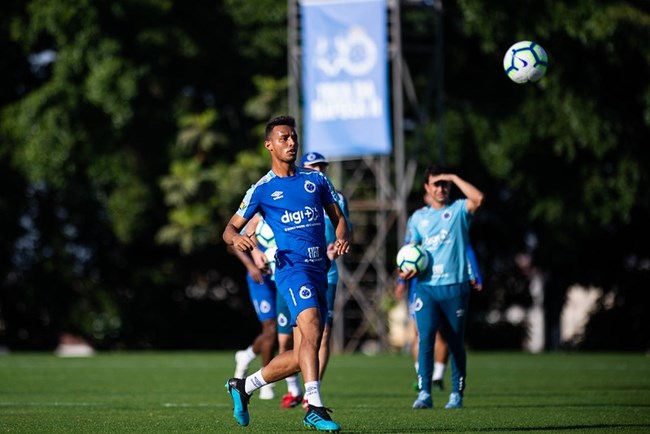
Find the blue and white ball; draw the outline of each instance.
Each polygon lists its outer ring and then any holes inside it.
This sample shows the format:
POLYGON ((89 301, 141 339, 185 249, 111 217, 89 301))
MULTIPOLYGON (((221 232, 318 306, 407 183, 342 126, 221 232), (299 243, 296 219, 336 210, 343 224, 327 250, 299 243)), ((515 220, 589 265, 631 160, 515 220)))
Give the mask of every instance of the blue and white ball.
POLYGON ((423 272, 429 265, 429 258, 427 252, 420 245, 408 244, 401 247, 397 254, 396 261, 399 271, 406 272, 414 270, 419 274, 423 272))
POLYGON ((276 265, 276 260, 277 246, 273 246, 269 248, 264 252, 267 261, 268 267, 272 275, 276 274, 275 273, 276 265))
POLYGON ((276 245, 275 237, 272 230, 268 224, 264 220, 260 218, 259 222, 256 227, 255 232, 256 237, 258 242, 263 249, 267 249, 276 245))
POLYGON ((537 43, 530 41, 520 41, 511 46, 506 53, 504 57, 503 64, 504 69, 509 78, 516 83, 536 82, 542 78, 546 73, 549 63, 546 51, 537 43))

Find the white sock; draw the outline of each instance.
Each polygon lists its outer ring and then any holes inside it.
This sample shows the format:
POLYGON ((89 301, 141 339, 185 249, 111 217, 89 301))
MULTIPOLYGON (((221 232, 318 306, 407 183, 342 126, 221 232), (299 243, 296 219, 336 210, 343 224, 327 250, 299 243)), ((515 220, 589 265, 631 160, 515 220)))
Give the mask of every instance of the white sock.
POLYGON ((304 399, 308 401, 309 404, 315 406, 319 407, 323 407, 323 405, 320 394, 319 390, 320 382, 318 381, 314 381, 310 382, 305 382, 305 392, 304 399))
POLYGON ((291 376, 286 378, 288 392, 293 396, 298 396, 302 395, 302 391, 301 389, 298 375, 293 375, 291 376))
POLYGON ((250 395, 256 390, 267 384, 267 382, 263 379, 262 374, 262 369, 261 369, 246 378, 245 383, 245 392, 250 395))
POLYGON ((251 361, 255 359, 256 355, 253 350, 253 348, 251 344, 245 351, 250 363, 251 361))
POLYGON ((441 380, 443 379, 446 367, 446 363, 436 362, 434 364, 434 370, 432 378, 434 381, 441 380))
POLYGON ((416 362, 415 361, 414 366, 416 374, 418 374, 419 364, 420 363, 416 362))

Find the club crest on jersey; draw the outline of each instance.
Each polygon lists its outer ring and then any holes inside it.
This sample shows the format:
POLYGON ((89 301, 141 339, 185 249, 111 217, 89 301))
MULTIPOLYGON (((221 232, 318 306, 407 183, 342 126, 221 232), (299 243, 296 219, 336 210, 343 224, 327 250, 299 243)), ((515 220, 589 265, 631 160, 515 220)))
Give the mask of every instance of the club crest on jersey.
POLYGON ((312 182, 308 180, 306 180, 304 184, 304 186, 305 190, 309 193, 314 193, 316 190, 316 185, 312 182))
POLYGON ((272 193, 271 196, 273 199, 274 200, 282 199, 283 197, 283 191, 276 191, 272 193))
POLYGON ((310 288, 306 286, 302 286, 299 291, 299 295, 301 299, 305 299, 305 300, 310 298, 312 294, 312 292, 310 288))
POLYGON ((452 216, 452 212, 449 210, 447 210, 443 212, 442 216, 442 220, 449 220, 452 216))
POLYGON ((277 317, 277 324, 283 327, 287 325, 288 324, 288 320, 286 316, 282 313, 279 313, 277 317))
POLYGON ((260 304, 259 308, 262 313, 266 313, 270 312, 271 308, 271 306, 269 302, 267 301, 262 301, 260 304))
POLYGON ((421 298, 418 297, 414 302, 412 308, 414 312, 420 311, 421 310, 423 306, 423 302, 421 298))

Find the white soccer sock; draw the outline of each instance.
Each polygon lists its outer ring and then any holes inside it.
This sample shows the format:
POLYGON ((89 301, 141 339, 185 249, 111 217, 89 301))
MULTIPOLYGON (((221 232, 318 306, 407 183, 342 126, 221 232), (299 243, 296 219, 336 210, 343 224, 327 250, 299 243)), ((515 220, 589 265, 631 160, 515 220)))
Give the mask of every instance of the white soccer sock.
POLYGON ((305 382, 305 392, 304 399, 308 401, 309 404, 318 407, 323 407, 323 405, 320 394, 319 390, 320 382, 318 381, 314 381, 310 382, 305 382))
POLYGON ((302 395, 302 391, 301 389, 298 375, 293 375, 286 378, 288 392, 293 396, 298 396, 302 395))
POLYGON ((267 384, 267 383, 262 376, 262 369, 261 369, 246 378, 245 383, 245 392, 250 395, 256 390, 267 384))
POLYGON ((416 374, 418 374, 419 364, 420 363, 416 362, 415 361, 414 366, 416 374))
POLYGON ((443 379, 446 367, 446 363, 436 362, 434 364, 434 370, 432 378, 434 381, 441 380, 443 379))
POLYGON ((255 359, 256 355, 253 349, 252 345, 251 344, 245 351, 247 358, 248 356, 249 362, 249 363, 253 360, 255 359))

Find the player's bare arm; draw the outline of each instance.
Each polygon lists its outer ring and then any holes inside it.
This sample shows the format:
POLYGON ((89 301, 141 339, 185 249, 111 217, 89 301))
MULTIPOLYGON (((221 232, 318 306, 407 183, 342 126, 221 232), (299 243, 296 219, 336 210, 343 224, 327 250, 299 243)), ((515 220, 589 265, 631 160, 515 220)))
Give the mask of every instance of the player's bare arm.
POLYGON ((243 252, 252 251, 257 245, 254 230, 249 233, 243 234, 245 235, 240 234, 241 229, 246 226, 247 220, 236 214, 234 214, 226 226, 223 235, 223 240, 228 244, 243 252))
POLYGON ((333 225, 334 225, 337 239, 334 244, 336 249, 336 252, 338 256, 349 253, 350 247, 350 235, 348 225, 345 217, 341 209, 337 203, 332 203, 324 207, 325 209, 333 225))
POLYGON ((457 186, 465 196, 467 199, 467 212, 474 213, 482 205, 484 198, 483 193, 474 186, 457 175, 453 174, 441 174, 433 177, 434 182, 443 181, 451 182, 457 186))

